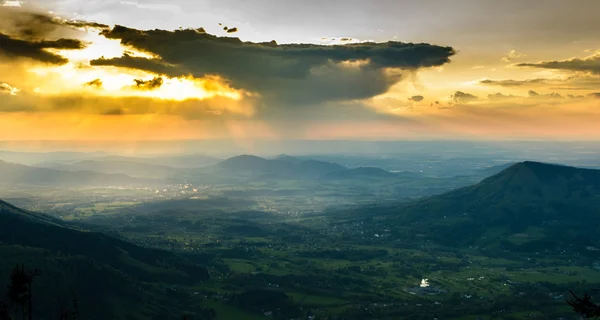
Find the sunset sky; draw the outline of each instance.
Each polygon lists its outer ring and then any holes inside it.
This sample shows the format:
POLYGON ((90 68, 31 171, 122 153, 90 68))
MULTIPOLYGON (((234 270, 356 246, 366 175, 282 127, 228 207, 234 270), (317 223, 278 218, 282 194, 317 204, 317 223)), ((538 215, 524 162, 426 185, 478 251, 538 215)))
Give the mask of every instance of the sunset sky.
POLYGON ((127 1, 101 0, 0 0, 0 140, 158 140, 181 139, 374 139, 526 139, 595 140, 600 138, 600 0, 497 1, 493 0, 303 0, 149 0, 127 1))

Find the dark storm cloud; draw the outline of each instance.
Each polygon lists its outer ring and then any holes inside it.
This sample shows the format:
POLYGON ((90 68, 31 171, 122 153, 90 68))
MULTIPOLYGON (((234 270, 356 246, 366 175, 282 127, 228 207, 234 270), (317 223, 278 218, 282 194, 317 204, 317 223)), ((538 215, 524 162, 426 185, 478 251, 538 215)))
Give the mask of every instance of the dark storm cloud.
POLYGON ((395 68, 413 71, 421 68, 439 66, 449 62, 449 58, 456 53, 453 49, 424 43, 418 44, 397 42, 352 44, 328 46, 309 44, 292 44, 278 45, 275 41, 262 43, 243 42, 237 38, 216 36, 189 30, 166 31, 160 30, 143 31, 116 25, 112 30, 107 30, 101 33, 109 39, 120 39, 123 44, 158 55, 161 59, 150 59, 128 56, 111 59, 101 59, 92 61, 92 65, 109 65, 146 70, 170 76, 179 76, 191 74, 197 77, 218 74, 230 80, 233 86, 260 93, 263 97, 289 103, 296 103, 367 98, 386 91, 400 79, 399 75, 390 76, 385 72, 385 68, 395 68), (355 65, 345 65, 340 62, 368 60, 369 64, 355 65))
POLYGON ((47 51, 44 49, 80 49, 84 48, 84 44, 80 40, 70 39, 47 40, 37 41, 31 41, 11 38, 10 36, 0 33, 0 56, 4 56, 8 58, 28 58, 40 61, 41 62, 60 65, 68 62, 67 59, 59 55, 47 51))
POLYGON ((77 20, 72 20, 70 21, 61 21, 62 24, 65 25, 78 28, 86 28, 103 29, 107 29, 111 28, 108 25, 94 22, 90 22, 77 20))
POLYGON ((178 75, 185 74, 185 71, 177 66, 168 64, 158 59, 151 59, 139 57, 134 57, 125 53, 121 58, 112 58, 108 59, 102 58, 90 61, 90 66, 112 66, 144 70, 150 70, 157 73, 170 75, 174 76, 178 75))
POLYGON ((69 61, 65 58, 55 53, 50 52, 46 49, 63 49, 74 50, 84 48, 84 43, 77 39, 84 34, 79 28, 92 28, 101 29, 109 27, 99 23, 79 21, 70 21, 54 17, 46 13, 30 11, 29 9, 0 6, 0 56, 11 59, 24 58, 30 58, 41 62, 60 65, 69 61))
POLYGON ((134 87, 141 90, 152 90, 160 88, 163 85, 164 81, 162 77, 154 77, 154 78, 150 80, 146 80, 136 79, 134 80, 135 84, 134 87))
POLYGON ((109 26, 104 24, 77 20, 67 20, 52 16, 44 12, 36 12, 29 9, 16 7, 4 7, 0 6, 0 32, 6 33, 15 38, 29 40, 43 40, 57 36, 76 35, 79 28, 109 29, 109 26))
POLYGON ((416 95, 411 97, 407 100, 410 100, 416 102, 420 102, 424 100, 424 97, 420 95, 416 95))
POLYGON ((480 84, 507 87, 517 87, 521 86, 536 85, 545 84, 549 81, 546 79, 538 78, 538 79, 516 80, 510 80, 512 79, 504 80, 495 80, 487 79, 480 81, 480 84))
POLYGON ((478 99, 478 97, 471 94, 460 91, 456 91, 451 97, 452 101, 457 104, 465 104, 478 99))
POLYGON ((565 60, 555 61, 545 61, 534 63, 525 63, 517 64, 517 66, 522 67, 529 67, 549 69, 571 71, 583 72, 587 72, 595 74, 600 74, 600 54, 595 54, 585 58, 574 58, 565 60))

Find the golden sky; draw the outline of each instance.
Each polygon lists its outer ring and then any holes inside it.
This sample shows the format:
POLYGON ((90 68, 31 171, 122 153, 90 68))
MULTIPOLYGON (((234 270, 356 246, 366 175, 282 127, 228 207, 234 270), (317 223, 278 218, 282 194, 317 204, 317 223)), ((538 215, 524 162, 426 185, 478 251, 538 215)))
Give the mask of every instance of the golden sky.
MULTIPOLYGON (((600 34, 588 31, 598 23, 590 12, 600 8, 597 2, 581 0, 575 10, 550 0, 544 9, 510 0, 506 3, 514 5, 513 20, 487 15, 504 10, 490 1, 473 2, 457 1, 451 9, 445 1, 426 0, 422 3, 439 6, 425 17, 422 6, 404 4, 413 15, 391 17, 401 6, 388 1, 357 2, 326 22, 326 16, 299 11, 284 22, 277 18, 282 12, 270 12, 274 22, 267 24, 264 17, 232 0, 216 2, 207 1, 188 2, 180 0, 167 4, 154 1, 122 2, 105 1, 103 8, 94 2, 49 0, 44 2, 26 1, 1 1, 0 12, 0 140, 109 140, 232 139, 236 140, 269 139, 524 139, 597 140, 600 136, 600 34), (195 9, 203 11, 205 22, 199 25, 190 18, 195 9), (301 30, 302 13, 316 20, 301 30), (380 19, 357 20, 365 10, 380 19), (578 19, 556 18, 558 12, 569 13, 578 19)), ((255 6, 278 10, 269 0, 264 0, 255 6)), ((325 12, 335 12, 335 8, 320 8, 325 12)))

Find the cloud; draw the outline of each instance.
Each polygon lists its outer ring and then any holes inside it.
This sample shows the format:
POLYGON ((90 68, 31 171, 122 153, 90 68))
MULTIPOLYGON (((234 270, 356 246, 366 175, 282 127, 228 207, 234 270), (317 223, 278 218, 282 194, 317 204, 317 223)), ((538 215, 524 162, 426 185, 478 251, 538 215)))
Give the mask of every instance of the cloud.
POLYGON ((116 58, 101 58, 89 61, 91 66, 111 66, 143 70, 148 70, 160 74, 185 74, 185 70, 176 65, 170 64, 158 59, 151 59, 140 57, 132 56, 126 53, 122 57, 116 58))
POLYGON ((543 61, 535 63, 522 63, 516 65, 522 67, 542 68, 547 69, 570 71, 579 72, 588 72, 594 74, 600 74, 600 53, 596 53, 584 58, 574 58, 563 60, 547 61, 543 61))
POLYGON ((125 115, 125 111, 123 109, 119 108, 114 108, 116 109, 110 109, 106 111, 103 112, 102 115, 125 115))
POLYGON ((18 95, 0 95, 0 113, 20 112, 39 113, 73 113, 93 115, 169 115, 178 116, 189 120, 204 119, 220 117, 225 118, 247 118, 254 113, 252 102, 244 101, 238 101, 223 97, 216 97, 202 100, 192 99, 177 101, 144 97, 121 97, 99 96, 80 93, 57 95, 42 95, 30 92, 26 92, 18 95))
POLYGON ((600 92, 595 92, 597 93, 592 93, 588 95, 589 97, 596 98, 600 99, 600 92))
POLYGON ((479 81, 480 84, 493 86, 512 87, 526 86, 537 85, 547 84, 549 80, 548 79, 536 78, 538 79, 516 80, 510 80, 512 79, 504 80, 495 80, 487 79, 479 81))
POLYGON ((487 96, 489 100, 500 100, 515 99, 520 97, 510 94, 512 95, 507 95, 497 92, 499 93, 491 94, 490 94, 487 96))
POLYGON ((45 49, 82 49, 84 46, 81 41, 73 39, 60 39, 52 41, 48 40, 38 41, 30 41, 11 38, 10 36, 0 33, 0 55, 10 59, 23 58, 28 58, 45 63, 60 65, 68 62, 68 60, 60 55, 49 52, 45 49))
POLYGON ((528 56, 527 55, 522 53, 517 52, 515 49, 512 49, 505 55, 500 59, 503 61, 508 62, 524 57, 528 56))
POLYGON ((84 84, 85 86, 102 87, 103 83, 101 79, 96 79, 89 81, 84 84))
POLYGON ((563 96, 557 93, 541 94, 537 93, 536 91, 530 90, 528 92, 529 97, 541 98, 545 98, 560 99, 564 98, 563 96))
POLYGON ((511 88, 524 87, 532 87, 556 90, 594 90, 600 87, 600 75, 587 74, 581 73, 577 73, 573 75, 565 78, 538 78, 522 80, 514 80, 510 79, 504 80, 495 80, 487 79, 477 82, 480 84, 488 86, 495 86, 511 88))
POLYGON ((159 88, 163 85, 164 81, 162 77, 154 77, 154 78, 150 80, 146 80, 136 79, 134 80, 135 84, 134 87, 141 90, 153 90, 159 88))
POLYGON ((108 29, 110 26, 100 23, 83 21, 79 20, 70 20, 51 15, 45 12, 32 11, 30 8, 12 7, 0 7, 0 32, 17 39, 32 41, 51 40, 56 40, 60 38, 78 38, 85 35, 80 29, 92 28, 93 29, 108 29))
POLYGON ((43 12, 36 12, 26 8, 0 6, 0 56, 9 59, 27 58, 50 64, 59 65, 65 64, 69 60, 52 50, 77 50, 82 49, 86 46, 80 39, 87 34, 80 29, 90 28, 99 29, 108 28, 108 26, 98 23, 73 20, 67 20, 52 16, 43 12))
POLYGON ((457 91, 450 97, 453 102, 457 104, 465 104, 478 99, 478 97, 474 95, 460 91, 457 91))
POLYGON ((424 97, 420 95, 417 95, 410 97, 408 100, 416 102, 420 102, 424 100, 424 97))
POLYGON ((22 6, 22 2, 21 1, 13 0, 6 0, 2 5, 2 6, 7 7, 20 7, 22 6))
POLYGON ((60 22, 64 25, 77 28, 87 28, 98 29, 102 30, 111 28, 108 25, 94 22, 83 21, 79 20, 63 20, 60 22))
POLYGON ((591 95, 571 95, 571 94, 564 96, 556 92, 546 93, 538 93, 537 91, 529 90, 527 96, 520 96, 509 94, 498 93, 490 94, 487 97, 489 102, 494 103, 510 103, 509 105, 515 106, 528 107, 539 105, 557 104, 559 105, 571 101, 583 100, 594 97, 591 95))
POLYGON ((20 91, 19 89, 12 86, 6 83, 4 83, 0 82, 0 94, 4 94, 15 95, 20 91))
POLYGON ((287 105, 294 105, 327 101, 360 99, 372 97, 385 92, 401 78, 398 73, 390 73, 388 69, 402 69, 410 73, 421 68, 440 66, 448 62, 455 51, 451 48, 422 43, 418 44, 397 42, 377 43, 363 43, 340 45, 291 44, 279 45, 274 41, 261 43, 243 42, 237 38, 215 36, 190 30, 178 30, 174 31, 154 30, 143 31, 116 25, 113 29, 102 32, 105 37, 111 39, 120 39, 122 44, 157 55, 161 59, 151 59, 128 56, 110 59, 92 60, 91 65, 107 65, 140 69, 170 76, 192 75, 196 77, 217 74, 231 81, 231 86, 259 93, 264 99, 287 105))

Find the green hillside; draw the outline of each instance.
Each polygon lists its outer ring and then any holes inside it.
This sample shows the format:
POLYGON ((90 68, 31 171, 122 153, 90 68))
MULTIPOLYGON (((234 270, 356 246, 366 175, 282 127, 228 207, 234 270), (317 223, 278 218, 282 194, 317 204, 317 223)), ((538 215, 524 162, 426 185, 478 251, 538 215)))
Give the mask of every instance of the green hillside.
MULTIPOLYGON (((2 260, 0 275, 6 275, 6 279, 0 277, 0 285, 7 280, 11 268, 18 264, 23 264, 41 269, 44 273, 37 284, 38 296, 42 297, 35 307, 42 315, 56 307, 56 300, 62 295, 69 299, 69 287, 72 287, 82 302, 82 313, 86 314, 86 319, 155 319, 158 315, 176 319, 191 306, 198 305, 190 302, 191 297, 189 293, 173 291, 170 286, 185 284, 199 284, 209 279, 209 274, 206 268, 170 252, 142 247, 98 233, 81 230, 44 215, 22 210, 0 200, 0 256, 2 260)), ((203 311, 199 306, 196 311, 203 311)))

